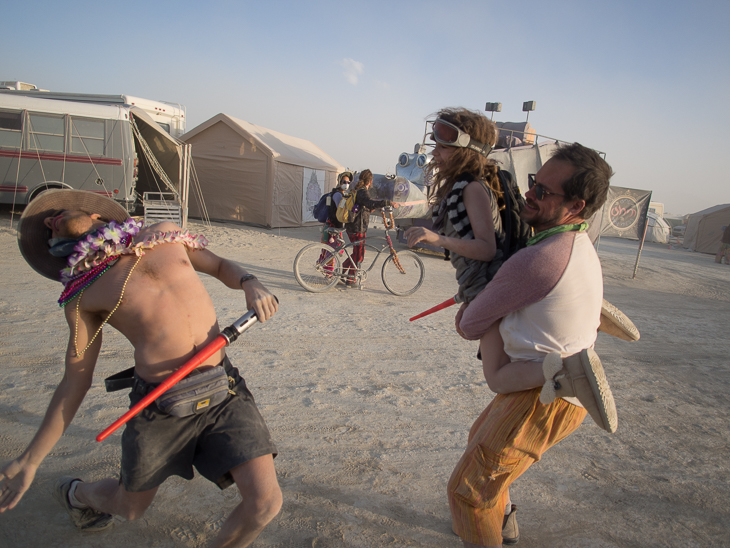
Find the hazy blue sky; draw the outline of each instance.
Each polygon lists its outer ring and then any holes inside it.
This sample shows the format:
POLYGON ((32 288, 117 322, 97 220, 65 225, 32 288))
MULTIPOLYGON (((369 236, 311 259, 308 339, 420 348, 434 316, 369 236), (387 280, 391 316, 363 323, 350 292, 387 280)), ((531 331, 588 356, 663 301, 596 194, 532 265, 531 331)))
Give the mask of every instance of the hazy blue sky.
POLYGON ((522 102, 533 99, 538 103, 529 120, 539 133, 603 150, 616 173, 613 185, 650 190, 670 213, 689 213, 730 200, 728 155, 730 68, 730 2, 726 1, 495 1, 301 1, 297 2, 197 1, 56 2, 28 0, 4 4, 0 80, 22 80, 53 91, 124 94, 183 103, 188 109, 188 130, 221 112, 284 133, 312 141, 346 167, 393 173, 398 156, 422 139, 426 116, 447 105, 483 110, 486 101, 504 103, 494 120, 523 122, 522 102))

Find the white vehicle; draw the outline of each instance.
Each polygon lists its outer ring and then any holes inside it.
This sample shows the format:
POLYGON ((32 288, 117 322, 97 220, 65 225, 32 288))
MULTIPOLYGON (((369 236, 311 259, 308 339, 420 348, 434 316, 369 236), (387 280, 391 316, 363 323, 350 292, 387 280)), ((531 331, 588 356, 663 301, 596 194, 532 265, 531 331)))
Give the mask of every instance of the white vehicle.
POLYGON ((145 112, 169 134, 177 139, 186 132, 186 110, 184 106, 177 103, 150 100, 128 95, 83 94, 79 93, 52 92, 38 89, 34 85, 21 82, 6 82, 0 82, 0 93, 11 95, 23 95, 29 97, 50 99, 104 105, 136 106, 145 112))
POLYGON ((0 89, 21 90, 39 90, 35 85, 23 82, 17 81, 0 81, 0 89))
POLYGON ((29 96, 22 92, 0 91, 0 203, 26 204, 46 189, 66 188, 86 190, 106 195, 118 201, 131 212, 146 192, 173 192, 177 195, 184 180, 187 185, 186 162, 182 160, 184 146, 166 133, 153 119, 138 107, 125 104, 116 105, 56 100, 42 92, 29 96))
POLYGON ((396 176, 403 177, 418 186, 424 193, 427 192, 426 187, 430 186, 430 181, 427 181, 425 176, 427 167, 432 159, 432 155, 428 153, 425 144, 417 143, 414 148, 414 153, 411 154, 404 152, 399 156, 398 163, 395 168, 396 176))

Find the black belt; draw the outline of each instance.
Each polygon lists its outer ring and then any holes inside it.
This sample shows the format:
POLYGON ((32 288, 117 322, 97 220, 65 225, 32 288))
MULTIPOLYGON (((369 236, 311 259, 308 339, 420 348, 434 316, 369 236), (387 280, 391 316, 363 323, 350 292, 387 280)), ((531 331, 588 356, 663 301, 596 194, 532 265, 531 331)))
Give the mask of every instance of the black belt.
MULTIPOLYGON (((151 392, 162 383, 148 383, 135 374, 135 368, 132 367, 108 377, 104 380, 106 392, 112 392, 130 388, 136 393, 144 396, 151 392)), ((232 369, 234 369, 227 356, 225 356, 221 364, 224 366, 226 373, 230 375, 232 369)))

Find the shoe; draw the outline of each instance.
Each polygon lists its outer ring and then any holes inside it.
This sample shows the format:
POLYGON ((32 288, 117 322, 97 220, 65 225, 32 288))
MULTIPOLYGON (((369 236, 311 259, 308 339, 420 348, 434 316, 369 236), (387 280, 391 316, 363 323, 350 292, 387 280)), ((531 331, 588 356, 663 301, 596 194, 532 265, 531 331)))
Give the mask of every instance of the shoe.
POLYGON ((503 545, 514 545, 518 543, 519 539, 519 529, 516 520, 516 512, 517 508, 516 505, 512 504, 510 514, 504 516, 502 532, 503 545))
POLYGON ((615 337, 629 341, 637 341, 640 337, 640 333, 633 323, 624 313, 603 298, 599 330, 615 337))
POLYGON ((600 359, 593 349, 590 348, 562 359, 559 353, 549 353, 543 361, 543 371, 546 381, 540 395, 540 402, 545 405, 552 403, 556 398, 567 397, 576 398, 600 427, 610 433, 614 433, 617 428, 617 414, 614 399, 600 359))
POLYGON ((108 528, 113 525, 113 516, 109 514, 96 511, 90 507, 82 508, 76 508, 72 506, 68 498, 68 494, 73 482, 82 480, 77 478, 73 478, 69 476, 63 476, 57 480, 53 493, 54 497, 68 513, 73 524, 79 529, 85 531, 100 531, 108 528))

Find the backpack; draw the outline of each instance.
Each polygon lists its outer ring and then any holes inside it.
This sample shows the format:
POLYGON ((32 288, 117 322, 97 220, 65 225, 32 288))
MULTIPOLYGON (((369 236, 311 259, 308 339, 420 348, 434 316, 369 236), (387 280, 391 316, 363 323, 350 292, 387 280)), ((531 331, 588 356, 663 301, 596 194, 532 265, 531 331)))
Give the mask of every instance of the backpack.
POLYGON ((512 177, 511 173, 498 169, 498 175, 502 188, 505 207, 500 211, 500 215, 505 235, 504 239, 500 246, 503 253, 504 261, 519 250, 525 247, 528 240, 531 234, 532 229, 520 216, 520 212, 524 206, 525 202, 519 187, 512 177))
MULTIPOLYGON (((499 266, 516 252, 526 246, 527 241, 532 234, 532 229, 520 216, 520 212, 526 203, 518 186, 509 172, 498 169, 498 176, 503 194, 504 206, 499 212, 503 230, 505 235, 503 240, 496 243, 503 254, 499 266)), ((445 250, 445 260, 449 260, 449 250, 445 250)))
POLYGON ((329 205, 331 201, 331 197, 334 191, 324 194, 313 208, 313 214, 317 221, 323 223, 328 220, 329 205))
POLYGON ((328 220, 332 225, 333 227, 342 228, 343 224, 338 221, 336 215, 338 203, 342 201, 344 192, 340 188, 336 188, 338 189, 333 190, 330 202, 328 208, 328 220), (334 199, 339 194, 339 200, 334 199))
POLYGON ((337 208, 336 217, 339 222, 346 223, 352 222, 354 217, 353 213, 353 209, 355 205, 355 200, 357 191, 349 193, 345 193, 337 208))

